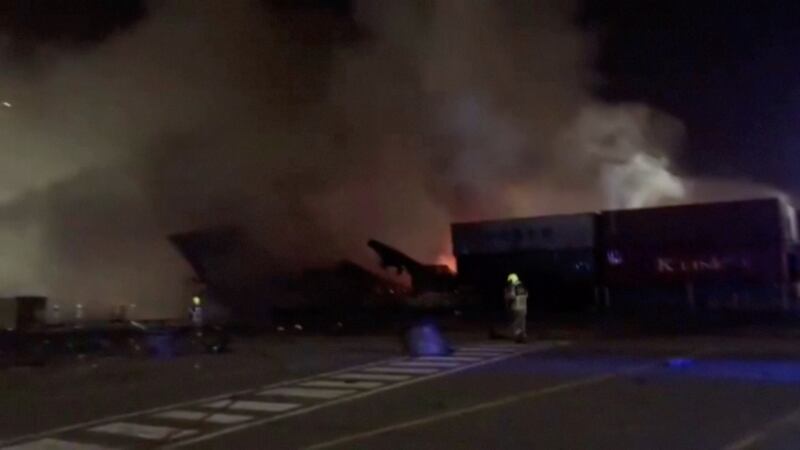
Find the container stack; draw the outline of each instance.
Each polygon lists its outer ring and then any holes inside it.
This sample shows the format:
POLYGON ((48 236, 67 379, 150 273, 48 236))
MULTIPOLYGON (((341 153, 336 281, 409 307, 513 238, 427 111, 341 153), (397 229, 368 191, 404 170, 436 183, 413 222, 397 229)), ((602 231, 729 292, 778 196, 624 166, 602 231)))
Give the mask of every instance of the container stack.
POLYGON ((573 309, 590 303, 594 296, 594 287, 596 282, 595 245, 595 214, 576 214, 496 221, 453 224, 451 230, 459 277, 462 282, 475 286, 481 291, 491 304, 499 305, 506 277, 510 273, 517 273, 531 292, 530 308, 556 310, 573 309))
POLYGON ((602 260, 602 275, 607 303, 617 308, 644 308, 683 307, 697 311, 720 309, 765 310, 782 310, 791 308, 788 288, 790 284, 789 259, 796 237, 793 209, 778 199, 754 200, 603 212, 598 223, 598 233, 605 254, 599 256, 602 260))

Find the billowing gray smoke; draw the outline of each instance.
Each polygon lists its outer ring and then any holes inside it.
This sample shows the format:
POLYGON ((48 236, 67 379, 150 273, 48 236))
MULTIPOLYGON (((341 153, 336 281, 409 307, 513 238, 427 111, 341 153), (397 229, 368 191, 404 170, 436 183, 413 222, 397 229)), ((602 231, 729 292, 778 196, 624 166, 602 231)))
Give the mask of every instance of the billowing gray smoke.
POLYGON ((592 99, 591 40, 573 24, 574 8, 559 0, 513 0, 497 2, 365 0, 357 5, 354 25, 325 13, 308 14, 273 12, 255 0, 155 2, 143 22, 87 50, 69 51, 42 48, 32 62, 1 64, 0 97, 13 107, 1 108, 0 161, 0 294, 42 293, 68 304, 81 301, 94 315, 104 315, 117 303, 136 303, 142 316, 174 314, 182 310, 190 272, 164 240, 167 233, 222 223, 242 223, 275 257, 276 267, 291 268, 348 257, 367 262, 366 238, 380 237, 427 261, 446 251, 448 222, 514 215, 569 212, 611 206, 643 206, 683 196, 684 185, 668 171, 668 159, 680 141, 681 127, 673 120, 642 105, 608 105, 592 99))

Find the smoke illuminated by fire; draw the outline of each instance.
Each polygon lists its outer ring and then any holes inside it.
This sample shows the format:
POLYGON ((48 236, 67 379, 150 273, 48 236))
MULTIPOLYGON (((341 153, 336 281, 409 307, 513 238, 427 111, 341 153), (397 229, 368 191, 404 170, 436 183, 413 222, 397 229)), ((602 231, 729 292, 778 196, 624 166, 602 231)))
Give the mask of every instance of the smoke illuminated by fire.
POLYGON ((435 265, 440 265, 448 267, 451 271, 455 273, 457 268, 456 260, 454 255, 453 255, 451 250, 446 250, 448 251, 442 253, 438 255, 435 261, 435 265))

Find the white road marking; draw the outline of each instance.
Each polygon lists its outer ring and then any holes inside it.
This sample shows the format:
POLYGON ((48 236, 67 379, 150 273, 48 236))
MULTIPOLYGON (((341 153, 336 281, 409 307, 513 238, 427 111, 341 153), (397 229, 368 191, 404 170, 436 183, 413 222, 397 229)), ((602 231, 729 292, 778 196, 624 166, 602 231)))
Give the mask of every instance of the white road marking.
POLYGON ((501 350, 483 349, 461 349, 454 352, 452 356, 470 355, 474 355, 478 356, 502 354, 513 353, 508 351, 501 350))
POLYGON ((224 425, 236 424, 254 419, 254 416, 219 413, 214 413, 210 414, 206 412, 185 410, 173 410, 155 414, 153 417, 165 419, 169 419, 195 421, 200 421, 224 425))
POLYGON ((205 412, 198 411, 178 410, 173 410, 155 414, 154 413, 153 417, 165 419, 190 420, 194 421, 201 420, 209 416, 209 414, 205 412))
POLYGON ((742 450, 746 449, 751 448, 756 444, 766 438, 766 434, 762 432, 757 432, 740 439, 733 443, 727 446, 722 450, 742 450))
POLYGON ((481 352, 481 351, 494 352, 507 352, 511 353, 519 351, 522 346, 520 345, 516 346, 490 345, 480 345, 478 346, 473 346, 458 348, 457 347, 456 352, 472 351, 476 351, 481 352))
POLYGON ((145 425, 129 422, 115 422, 91 428, 89 431, 151 440, 176 439, 190 436, 198 432, 192 429, 185 429, 163 426, 145 425))
POLYGON ((236 414, 219 413, 215 413, 208 417, 205 421, 211 423, 222 425, 226 425, 237 424, 251 420, 255 417, 252 416, 236 414))
POLYGON ((325 380, 317 380, 301 383, 300 386, 309 387, 334 388, 370 389, 378 388, 385 384, 381 382, 369 381, 347 381, 325 380))
POLYGON ((757 444, 767 439, 772 431, 781 427, 794 423, 800 422, 800 409, 796 409, 788 414, 779 418, 769 422, 765 425, 732 443, 724 447, 723 450, 742 450, 752 448, 757 444))
POLYGON ((184 447, 211 440, 226 435, 292 417, 312 412, 321 409, 353 401, 384 392, 400 389, 408 385, 440 378, 481 366, 490 364, 513 358, 523 354, 538 351, 551 350, 554 346, 541 343, 536 346, 521 346, 517 353, 503 355, 495 358, 485 359, 474 364, 466 365, 447 371, 436 371, 432 374, 424 376, 411 378, 401 382, 390 384, 384 387, 359 393, 328 402, 321 403, 281 414, 230 427, 163 446, 162 449, 171 449, 184 447))
POLYGON ((491 357, 499 355, 508 354, 508 352, 503 352, 484 350, 466 350, 462 351, 456 351, 452 356, 463 357, 475 357, 482 358, 491 357))
POLYGON ((292 403, 271 402, 259 401, 238 401, 224 400, 204 405, 209 408, 222 409, 227 409, 240 411, 263 412, 285 412, 299 407, 303 405, 292 403))
POLYGON ((336 375, 331 378, 355 380, 378 381, 404 381, 412 377, 408 375, 393 374, 361 373, 345 373, 343 374, 336 375))
POLYGON ((414 368, 392 367, 387 367, 373 367, 364 369, 365 371, 383 373, 401 374, 422 375, 434 374, 441 371, 436 369, 426 368, 414 368))
MULTIPOLYGON (((457 350, 470 349, 495 349, 513 351, 517 351, 521 348, 532 345, 537 345, 537 343, 525 344, 512 343, 500 344, 474 343, 474 344, 466 345, 454 348, 457 350)), ((552 342, 547 342, 548 345, 552 345, 552 342)))
POLYGON ((503 406, 523 400, 528 400, 585 386, 597 384, 623 376, 660 366, 662 362, 637 366, 631 369, 614 372, 586 378, 553 386, 527 391, 517 395, 509 396, 495 400, 422 418, 399 423, 364 432, 343 436, 330 441, 319 443, 305 448, 304 450, 316 450, 329 448, 358 441, 390 432, 412 428, 497 407, 503 406))
POLYGON ((475 362, 483 359, 479 357, 470 357, 448 356, 423 356, 413 359, 420 361, 425 361, 458 362, 475 362))
POLYGON ((461 356, 480 357, 480 359, 490 359, 504 356, 507 354, 502 354, 480 355, 471 354, 467 355, 459 355, 461 356))
POLYGON ((282 381, 254 389, 249 389, 229 392, 203 398, 190 400, 147 409, 99 418, 39 432, 23 435, 0 441, 0 448, 37 439, 42 439, 62 433, 86 428, 114 421, 122 420, 169 410, 220 400, 229 399, 233 397, 252 394, 261 389, 288 385, 325 376, 333 376, 338 374, 351 372, 375 365, 397 360, 396 356, 379 361, 367 363, 331 371, 282 381))
POLYGON ((418 361, 412 360, 410 361, 403 361, 397 362, 392 364, 392 366, 404 367, 441 368, 452 368, 457 367, 464 364, 463 363, 453 362, 447 362, 425 361, 418 361))
POLYGON ((2 447, 2 450, 112 450, 112 448, 90 444, 86 444, 72 441, 66 441, 58 439, 48 438, 12 446, 8 447, 2 447))
MULTIPOLYGON (((81 430, 141 437, 152 434, 164 434, 158 431, 168 427, 156 427, 129 422, 123 420, 181 408, 204 406, 242 410, 249 406, 266 404, 273 405, 265 409, 262 405, 259 410, 267 409, 278 414, 263 417, 246 423, 241 423, 202 435, 197 435, 198 431, 173 428, 162 440, 171 439, 172 443, 166 444, 166 448, 175 448, 212 439, 218 436, 299 415, 382 392, 401 388, 407 385, 437 378, 517 356, 524 353, 547 350, 554 347, 550 344, 540 343, 537 348, 530 346, 520 346, 516 353, 499 353, 479 355, 483 358, 473 364, 466 364, 451 370, 442 371, 418 368, 392 368, 380 366, 408 359, 392 358, 385 360, 284 381, 257 389, 250 389, 226 393, 200 399, 196 399, 102 418, 45 431, 17 437, 1 442, 0 446, 33 444, 32 440, 37 439, 41 442, 68 442, 55 439, 44 439, 70 431, 81 430), (308 406, 287 403, 234 401, 232 397, 240 397, 246 395, 256 395, 261 390, 286 386, 320 378, 336 378, 340 376, 346 377, 373 376, 390 376, 394 379, 383 379, 379 381, 399 381, 386 386, 366 391, 356 391, 351 395, 312 404, 308 406), (414 377, 394 372, 399 371, 412 371, 411 375, 424 375, 414 377), (373 370, 382 371, 391 370, 391 373, 362 373, 373 370), (189 439, 176 440, 190 435, 189 439), (223 405, 213 406, 219 403, 223 405)), ((85 450, 99 450, 107 447, 89 447, 85 450)))
POLYGON ((315 399, 333 399, 357 392, 353 390, 327 389, 315 389, 295 387, 282 387, 266 390, 261 392, 257 395, 267 396, 274 395, 292 397, 315 399))

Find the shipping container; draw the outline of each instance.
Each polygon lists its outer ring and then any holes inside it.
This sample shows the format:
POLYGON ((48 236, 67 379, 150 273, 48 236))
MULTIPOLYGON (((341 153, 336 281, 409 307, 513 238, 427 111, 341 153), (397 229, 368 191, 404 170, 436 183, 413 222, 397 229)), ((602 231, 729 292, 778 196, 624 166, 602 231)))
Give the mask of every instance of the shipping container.
POLYGON ((563 310, 580 308, 593 302, 596 270, 595 233, 595 214, 578 214, 497 221, 453 224, 452 229, 453 245, 460 283, 478 288, 490 309, 497 310, 502 308, 502 294, 507 275, 513 272, 519 275, 530 291, 529 308, 534 309, 563 310))
POLYGON ((6 298, 0 299, 0 330, 15 331, 26 331, 44 323, 44 316, 46 305, 46 298, 35 296, 20 296, 22 297, 6 298))
POLYGON ((759 199, 742 201, 602 212, 598 224, 598 259, 606 300, 615 310, 636 309, 653 313, 665 309, 686 309, 699 313, 721 310, 766 311, 788 310, 791 306, 792 250, 797 236, 795 211, 781 199, 759 199))
POLYGON ((39 296, 21 296, 16 298, 18 307, 17 320, 17 329, 22 330, 28 330, 45 323, 45 318, 47 298, 39 296))
POLYGON ((612 245, 604 248, 602 271, 603 281, 609 285, 633 285, 679 283, 692 281, 697 282, 713 282, 732 281, 754 283, 772 283, 788 281, 788 256, 787 247, 779 243, 771 243, 729 246, 715 243, 676 243, 671 245, 661 244, 647 246, 621 245, 612 245))
POLYGON ((549 251, 543 250, 503 254, 483 255, 468 255, 458 257, 457 262, 459 278, 470 280, 477 280, 483 278, 490 278, 505 283, 506 276, 511 272, 515 272, 530 282, 576 282, 593 280, 595 272, 595 255, 593 249, 573 249, 571 250, 549 251))
POLYGON ((689 242, 713 248, 728 246, 745 246, 760 243, 771 243, 790 242, 796 240, 795 214, 792 208, 784 201, 775 198, 715 203, 686 205, 629 210, 605 211, 600 214, 599 235, 604 244, 611 248, 622 245, 629 247, 648 247, 654 245, 669 246, 673 245, 684 246, 689 242))
POLYGON ((531 292, 530 304, 531 309, 570 309, 579 308, 591 302, 594 297, 595 275, 594 251, 590 249, 555 251, 535 251, 520 253, 489 255, 472 255, 459 257, 457 261, 459 278, 463 284, 475 287, 495 304, 502 304, 502 293, 509 273, 517 273, 531 292))
POLYGON ((15 299, 11 298, 0 298, 0 331, 12 330, 16 330, 17 314, 17 303, 15 299))
POLYGON ((537 301, 575 305, 604 304, 620 309, 639 309, 655 312, 665 308, 710 311, 718 309, 765 310, 788 310, 792 303, 793 282, 800 277, 800 249, 797 245, 797 213, 781 198, 762 199, 601 212, 597 214, 583 214, 460 224, 452 225, 453 245, 461 281, 480 288, 485 296, 494 297, 494 305, 509 272, 517 272, 530 287, 537 301))
POLYGON ((652 317, 657 318, 661 315, 678 313, 707 318, 711 318, 725 312, 766 313, 778 313, 790 310, 792 303, 786 293, 786 285, 779 283, 751 283, 728 281, 723 283, 705 282, 663 284, 644 284, 637 286, 613 286, 603 288, 599 300, 616 313, 632 313, 639 317, 652 317))
POLYGON ((514 253, 547 250, 585 249, 594 247, 595 235, 595 214, 576 214, 574 215, 561 215, 494 221, 452 224, 451 228, 454 254, 458 256, 514 253))

